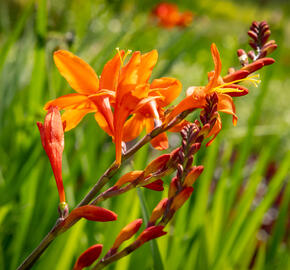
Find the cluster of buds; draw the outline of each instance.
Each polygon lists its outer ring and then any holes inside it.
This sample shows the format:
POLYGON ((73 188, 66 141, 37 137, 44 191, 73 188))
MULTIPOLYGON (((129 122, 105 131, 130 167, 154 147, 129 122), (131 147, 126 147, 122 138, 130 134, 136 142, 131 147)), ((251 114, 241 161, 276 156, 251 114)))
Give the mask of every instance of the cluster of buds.
POLYGON ((269 40, 271 33, 269 26, 266 21, 258 22, 254 21, 251 26, 248 32, 249 38, 250 36, 249 44, 253 49, 246 53, 243 49, 238 49, 237 53, 240 62, 243 67, 249 65, 249 57, 254 63, 259 63, 255 65, 258 67, 255 71, 266 65, 272 64, 272 58, 266 58, 269 54, 273 52, 277 47, 275 40, 269 40))

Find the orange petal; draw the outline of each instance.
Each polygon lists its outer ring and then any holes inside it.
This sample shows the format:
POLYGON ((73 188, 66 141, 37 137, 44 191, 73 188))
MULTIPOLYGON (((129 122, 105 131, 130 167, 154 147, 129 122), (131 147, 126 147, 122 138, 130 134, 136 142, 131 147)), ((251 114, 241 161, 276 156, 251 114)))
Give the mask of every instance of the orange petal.
POLYGON ((83 106, 89 107, 93 107, 94 105, 88 98, 86 95, 79 94, 75 93, 71 94, 70 94, 62 96, 56 99, 50 101, 45 104, 44 109, 47 110, 51 106, 57 106, 59 110, 68 109, 72 109, 77 108, 80 106, 85 107, 83 106))
POLYGON ((150 91, 150 95, 160 95, 164 98, 159 100, 158 99, 158 104, 163 107, 168 105, 174 101, 179 95, 182 89, 182 85, 180 81, 174 78, 169 78, 165 77, 163 78, 157 79, 153 80, 153 81, 150 86, 151 90, 150 91))
POLYGON ((115 184, 114 186, 120 187, 121 186, 127 183, 133 182, 135 180, 143 174, 143 171, 132 171, 128 173, 127 173, 120 178, 115 184))
POLYGON ((105 120, 107 123, 108 128, 109 126, 109 130, 108 134, 113 134, 114 130, 113 119, 113 113, 111 109, 110 100, 109 102, 109 97, 103 96, 98 96, 93 98, 95 105, 96 105, 98 110, 98 114, 102 114, 102 116, 105 120))
POLYGON ((124 106, 119 106, 123 104, 115 104, 117 105, 114 112, 114 136, 116 152, 116 163, 119 164, 121 163, 122 153, 122 142, 124 130, 124 125, 130 113, 124 106))
POLYGON ((72 129, 78 125, 79 123, 87 113, 94 112, 97 110, 95 109, 77 109, 73 110, 66 110, 62 115, 62 121, 65 122, 65 131, 68 131, 72 129))
POLYGON ((237 121, 237 117, 235 113, 235 106, 232 99, 229 95, 223 94, 218 94, 218 104, 217 109, 218 111, 233 115, 233 124, 236 125, 237 121))
POLYGON ((129 61, 121 70, 117 92, 116 97, 117 99, 121 99, 124 95, 134 88, 138 81, 138 71, 141 61, 141 55, 139 51, 135 52, 134 52, 130 60, 129 61))
POLYGON ((208 137, 214 136, 210 139, 210 141, 205 145, 207 146, 211 145, 211 144, 214 140, 222 128, 222 124, 221 119, 219 114, 213 127, 207 136, 208 137))
POLYGON ((169 115, 167 119, 167 122, 169 122, 173 119, 178 115, 184 111, 188 110, 189 109, 201 108, 205 105, 206 101, 205 100, 205 96, 203 97, 198 97, 188 96, 179 103, 173 110, 169 115))
POLYGON ((215 44, 213 43, 211 46, 211 52, 214 63, 215 68, 214 69, 214 74, 212 78, 210 80, 208 84, 205 88, 205 92, 206 92, 216 86, 221 72, 221 62, 219 53, 217 48, 215 44))
POLYGON ((106 63, 103 69, 100 80, 100 89, 107 89, 111 90, 116 91, 119 77, 121 64, 121 60, 124 56, 125 52, 122 50, 118 52, 117 52, 113 59, 112 59, 106 63))
POLYGON ((124 128, 123 139, 123 141, 127 142, 132 140, 139 136, 143 129, 145 124, 144 123, 144 116, 138 113, 134 115, 130 118, 130 119, 126 121, 124 128))
POLYGON ((98 111, 97 111, 94 116, 96 121, 101 128, 110 136, 113 136, 113 133, 111 129, 108 124, 108 123, 104 117, 103 114, 98 111))
POLYGON ((167 149, 169 145, 168 144, 168 140, 167 136, 165 132, 164 132, 160 134, 151 140, 150 142, 153 147, 158 150, 163 150, 167 149))
POLYGON ((76 91, 81 94, 86 94, 86 95, 94 93, 99 90, 99 81, 97 75, 90 65, 88 64, 80 58, 69 52, 64 50, 59 50, 54 53, 54 59, 55 63, 61 74, 68 82, 72 88, 76 91))
POLYGON ((147 83, 151 75, 153 69, 157 62, 158 57, 158 53, 157 50, 153 50, 141 56, 141 61, 140 66, 138 70, 138 84, 143 83, 147 83))
POLYGON ((186 126, 190 123, 190 122, 186 120, 182 120, 182 121, 168 130, 170 132, 179 132, 186 126))

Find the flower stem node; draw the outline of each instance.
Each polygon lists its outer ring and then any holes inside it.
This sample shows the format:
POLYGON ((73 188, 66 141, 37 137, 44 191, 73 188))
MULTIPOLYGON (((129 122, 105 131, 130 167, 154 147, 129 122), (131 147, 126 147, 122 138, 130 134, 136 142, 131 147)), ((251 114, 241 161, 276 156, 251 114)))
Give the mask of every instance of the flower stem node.
POLYGON ((60 202, 58 207, 58 211, 61 219, 63 219, 67 217, 69 213, 69 208, 67 203, 65 202, 60 202))

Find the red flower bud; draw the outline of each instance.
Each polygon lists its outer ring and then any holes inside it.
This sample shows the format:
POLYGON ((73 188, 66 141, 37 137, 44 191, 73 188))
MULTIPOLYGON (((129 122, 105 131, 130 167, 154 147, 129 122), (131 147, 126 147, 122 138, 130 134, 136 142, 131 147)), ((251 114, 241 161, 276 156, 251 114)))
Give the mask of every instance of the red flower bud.
POLYGON ((168 233, 164 231, 163 232, 164 226, 153 226, 146 229, 141 233, 137 239, 141 244, 141 245, 145 243, 146 242, 164 235, 168 233))
POLYGON ((143 222, 142 219, 138 219, 136 220, 135 220, 124 227, 116 238, 116 239, 112 247, 112 249, 117 250, 120 245, 125 241, 129 239, 134 235, 136 234, 143 222))
POLYGON ((157 180, 151 183, 144 186, 142 187, 149 189, 157 191, 163 191, 164 189, 163 185, 163 181, 160 179, 157 180))
POLYGON ((149 220, 149 223, 154 224, 155 224, 155 223, 163 214, 166 208, 168 202, 168 198, 163 198, 165 199, 162 199, 154 209, 152 212, 151 216, 149 220))
POLYGON ((77 260, 73 268, 73 270, 81 270, 86 267, 90 266, 91 264, 97 260, 100 255, 101 254, 103 245, 99 244, 97 244, 92 246, 82 253, 77 260))
POLYGON ((68 228, 70 224, 74 223, 76 221, 81 218, 84 218, 91 221, 95 221, 104 222, 113 221, 117 220, 117 214, 111 211, 104 208, 92 205, 86 205, 73 209, 66 219, 63 222, 63 228, 68 228))
POLYGON ((250 73, 249 71, 245 70, 239 70, 227 75, 223 77, 223 81, 226 83, 232 82, 233 81, 242 79, 247 77, 250 73))
POLYGON ((186 187, 175 197, 172 203, 171 208, 172 210, 177 211, 189 198, 193 191, 193 188, 191 187, 186 187))
POLYGON ((60 113, 56 107, 51 106, 48 110, 48 112, 45 117, 44 124, 37 122, 37 126, 38 126, 41 138, 42 144, 50 161, 50 162, 55 178, 60 199, 60 202, 65 202, 65 195, 62 178, 62 155, 64 147, 64 135, 63 126, 60 113))

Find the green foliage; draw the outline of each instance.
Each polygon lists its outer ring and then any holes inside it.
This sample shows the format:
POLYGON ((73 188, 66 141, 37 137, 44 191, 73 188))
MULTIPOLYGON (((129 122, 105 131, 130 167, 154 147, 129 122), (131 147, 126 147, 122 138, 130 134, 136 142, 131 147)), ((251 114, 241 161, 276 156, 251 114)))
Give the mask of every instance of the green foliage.
MULTIPOLYGON (((175 76, 182 82, 184 91, 191 85, 204 85, 207 80, 207 72, 213 68, 209 47, 212 42, 216 43, 221 53, 224 75, 228 66, 238 66, 235 50, 247 46, 246 32, 252 20, 267 20, 279 47, 274 54, 277 63, 260 71, 262 83, 257 89, 250 88, 250 94, 237 102, 238 126, 233 128, 227 116, 223 119, 224 129, 210 148, 203 147, 194 162, 205 166, 205 170, 195 185, 195 190, 190 201, 186 203, 166 229, 166 236, 144 246, 129 256, 112 265, 107 269, 249 269, 287 269, 289 265, 289 248, 286 243, 286 235, 290 192, 289 183, 290 146, 289 135, 289 79, 289 20, 286 3, 281 2, 281 6, 262 2, 245 2, 223 1, 217 4, 213 1, 183 1, 181 8, 192 10, 196 15, 192 25, 186 29, 161 29, 150 20, 148 14, 157 1, 88 1, 74 0, 61 1, 53 0, 25 1, 0 1, 0 218, 0 269, 15 269, 21 262, 38 244, 54 224, 57 217, 57 192, 48 160, 41 146, 36 121, 42 121, 45 113, 42 109, 45 102, 72 91, 56 69, 52 60, 52 52, 58 48, 69 49, 91 63, 99 75, 104 64, 115 52, 116 47, 146 52, 156 48, 159 53, 159 60, 152 76, 175 76), (268 211, 277 205, 277 197, 280 201, 279 212, 275 225, 265 240, 263 223, 268 211), (272 177, 265 179, 272 163, 278 168, 272 177), (74 39, 69 40, 69 30, 74 39), (261 196, 260 190, 264 187, 264 191, 261 196)), ((107 252, 121 228, 133 220, 141 217, 145 219, 161 198, 161 194, 153 191, 134 190, 105 202, 101 205, 118 213, 118 221, 104 224, 82 221, 55 240, 32 269, 71 269, 79 254, 91 245, 98 243, 104 244, 103 255, 107 252)), ((91 114, 75 129, 66 134, 63 175, 68 202, 71 209, 75 206, 114 159, 114 147, 110 139, 96 124, 91 114)), ((133 169, 143 169, 145 164, 160 153, 146 145, 131 162, 124 166, 123 173, 133 169)), ((171 135, 171 148, 178 146, 175 135, 171 135)), ((166 192, 170 178, 164 180, 166 192)), ((112 181, 118 180, 118 175, 112 181)))

